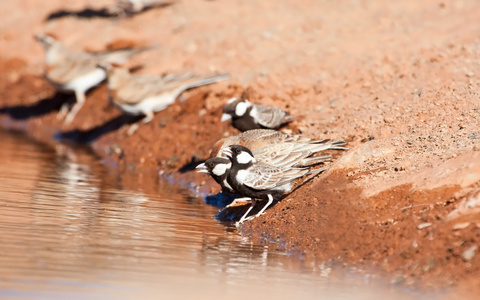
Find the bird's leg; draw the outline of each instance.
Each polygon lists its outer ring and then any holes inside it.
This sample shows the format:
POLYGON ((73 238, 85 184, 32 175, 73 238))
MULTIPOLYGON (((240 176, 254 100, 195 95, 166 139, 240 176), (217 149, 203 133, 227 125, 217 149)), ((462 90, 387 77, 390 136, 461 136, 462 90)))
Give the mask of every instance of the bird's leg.
POLYGON ((63 103, 61 107, 59 111, 58 110, 57 119, 63 119, 68 112, 69 111, 69 107, 68 103, 63 103))
POLYGON ((239 203, 242 203, 251 201, 251 198, 249 197, 245 197, 241 198, 237 198, 233 200, 230 204, 226 206, 226 208, 234 206, 239 203))
MULTIPOLYGON (((70 107, 70 99, 72 98, 70 98, 64 103, 63 103, 60 109, 57 114, 57 116, 56 118, 60 120, 61 119, 62 119, 66 116, 69 111, 70 107)), ((76 101, 75 96, 71 96, 74 98, 73 101, 76 101)))
POLYGON ((76 102, 69 113, 68 113, 66 117, 65 122, 67 124, 71 123, 78 112, 82 107, 85 101, 85 96, 84 92, 75 92, 76 102))
POLYGON ((130 125, 129 130, 128 128, 127 135, 129 136, 133 135, 139 127, 139 124, 137 123, 133 123, 135 124, 130 125))
MULTIPOLYGON (((148 112, 144 112, 145 116, 142 120, 143 123, 146 124, 152 121, 152 120, 154 116, 153 110, 148 112)), ((132 124, 128 130, 127 133, 129 136, 133 135, 139 127, 139 124, 137 123, 133 124, 132 124)))
POLYGON ((147 123, 151 122, 154 116, 154 115, 153 111, 147 111, 149 112, 145 112, 145 117, 143 119, 143 123, 147 124, 147 123))
POLYGON ((256 203, 255 199, 252 198, 252 203, 248 210, 246 212, 240 219, 236 224, 240 224, 244 222, 245 221, 247 216, 253 208, 254 207, 256 203))
POLYGON ((266 205, 254 216, 250 218, 249 219, 249 220, 257 217, 263 214, 266 209, 271 205, 273 201, 273 197, 269 194, 268 195, 268 201, 266 205))

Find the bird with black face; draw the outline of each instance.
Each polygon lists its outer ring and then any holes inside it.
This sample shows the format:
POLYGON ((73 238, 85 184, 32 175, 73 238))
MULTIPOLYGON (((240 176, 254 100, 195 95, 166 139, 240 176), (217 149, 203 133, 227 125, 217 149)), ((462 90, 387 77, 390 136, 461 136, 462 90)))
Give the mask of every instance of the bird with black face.
POLYGON ((231 145, 221 150, 229 159, 232 165, 227 175, 227 182, 235 193, 245 197, 250 197, 252 200, 252 204, 245 214, 240 218, 239 224, 246 220, 252 219, 260 215, 272 204, 274 200, 280 200, 283 195, 291 190, 295 180, 309 174, 321 172, 326 169, 318 169, 312 170, 308 167, 290 167, 292 166, 280 167, 274 166, 257 160, 249 149, 240 145, 231 145), (246 218, 256 204, 256 199, 268 200, 267 204, 254 216, 246 218))
POLYGON ((204 163, 199 164, 196 168, 198 173, 207 173, 220 185, 222 189, 222 193, 233 193, 233 190, 227 181, 227 173, 231 167, 231 163, 229 159, 219 157, 208 158, 204 163))
MULTIPOLYGON (((235 194, 235 192, 227 181, 227 176, 232 164, 229 159, 218 157, 208 158, 204 163, 199 164, 196 168, 198 173, 207 173, 220 185, 222 189, 222 193, 227 195, 231 194, 235 194)), ((251 201, 250 197, 245 197, 241 198, 236 198, 233 202, 226 206, 227 208, 243 202, 251 201)))
POLYGON ((221 120, 222 122, 232 119, 232 126, 241 131, 245 131, 255 129, 278 129, 282 126, 294 120, 295 118, 286 112, 278 108, 262 105, 252 103, 246 99, 242 98, 231 98, 223 108, 223 114, 221 120))

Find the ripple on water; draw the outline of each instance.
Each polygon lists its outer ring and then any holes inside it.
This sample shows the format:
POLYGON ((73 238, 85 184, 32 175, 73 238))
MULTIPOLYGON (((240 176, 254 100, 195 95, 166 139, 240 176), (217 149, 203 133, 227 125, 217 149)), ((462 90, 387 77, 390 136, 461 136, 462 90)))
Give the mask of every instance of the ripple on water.
POLYGON ((94 157, 84 151, 75 151, 63 144, 51 148, 10 133, 0 132, 2 147, 0 154, 0 205, 2 213, 0 219, 0 297, 48 299, 143 298, 169 299, 174 298, 210 299, 219 296, 238 299, 252 296, 285 299, 297 298, 308 299, 371 299, 372 295, 397 299, 414 296, 391 286, 365 282, 365 276, 331 276, 331 269, 315 264, 307 267, 299 258, 289 256, 266 245, 252 243, 215 221, 214 216, 218 209, 178 188, 160 180, 154 173, 132 173, 120 174, 114 169, 106 168, 94 157))

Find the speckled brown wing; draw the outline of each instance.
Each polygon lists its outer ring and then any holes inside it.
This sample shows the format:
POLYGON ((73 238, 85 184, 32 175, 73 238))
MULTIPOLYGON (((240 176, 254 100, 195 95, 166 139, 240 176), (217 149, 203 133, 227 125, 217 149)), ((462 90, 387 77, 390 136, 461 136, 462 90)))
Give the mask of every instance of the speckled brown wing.
POLYGON ((296 168, 279 168, 262 162, 258 162, 249 168, 247 176, 243 179, 242 183, 247 186, 254 189, 261 190, 267 190, 276 188, 290 183, 296 179, 301 177, 305 175, 309 172, 308 169, 296 168))
MULTIPOLYGON (((246 131, 235 136, 224 138, 216 142, 212 148, 210 157, 221 155, 220 150, 224 147, 237 144, 243 145, 252 151, 265 146, 273 144, 288 143, 311 144, 317 144, 319 145, 324 144, 330 141, 329 139, 319 140, 315 140, 297 135, 291 135, 271 129, 255 129, 253 130, 246 131)), ((338 141, 338 147, 346 143, 343 141, 338 141)))
MULTIPOLYGON (((256 129, 250 130, 237 135, 238 139, 247 145, 262 145, 262 146, 274 143, 292 142, 305 143, 321 143, 328 142, 329 139, 318 141, 298 135, 290 135, 276 130, 270 129, 256 129)), ((251 147, 246 146, 251 150, 251 147)))
MULTIPOLYGON (((310 160, 305 161, 304 159, 318 152, 329 149, 332 144, 310 144, 288 143, 281 143, 279 144, 270 144, 257 149, 252 152, 254 156, 257 160, 279 167, 287 167, 294 166, 298 164, 304 165, 306 163, 310 160)), ((318 157, 310 162, 319 163, 332 157, 328 155, 326 156, 318 157)))
POLYGON ((91 55, 87 53, 83 52, 69 54, 61 63, 51 66, 47 67, 47 78, 54 83, 60 85, 66 84, 79 77, 85 75, 94 71, 97 69, 97 60, 91 55))
POLYGON ((205 78, 196 77, 189 73, 184 73, 184 74, 160 76, 140 75, 132 75, 128 83, 127 83, 116 92, 117 100, 118 103, 129 104, 136 104, 147 98, 154 97, 159 97, 163 95, 170 95, 173 100, 177 98, 179 94, 188 89, 222 80, 229 75, 222 74, 205 78))
POLYGON ((132 75, 129 80, 125 85, 120 88, 116 90, 116 102, 120 104, 128 104, 133 105, 138 103, 147 98, 158 89, 159 86, 164 86, 164 81, 161 77, 142 74, 137 75, 132 75))
POLYGON ((294 117, 291 116, 286 112, 278 108, 261 105, 254 105, 256 112, 252 113, 252 115, 257 121, 261 125, 268 128, 277 128, 286 123, 293 121, 294 117))

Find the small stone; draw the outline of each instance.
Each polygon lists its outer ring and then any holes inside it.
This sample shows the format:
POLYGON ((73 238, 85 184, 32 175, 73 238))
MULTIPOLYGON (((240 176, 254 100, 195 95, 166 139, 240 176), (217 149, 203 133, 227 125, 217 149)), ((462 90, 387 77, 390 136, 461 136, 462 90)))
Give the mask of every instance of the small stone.
POLYGON ((384 122, 388 124, 389 123, 393 123, 394 121, 395 120, 391 117, 385 117, 384 120, 384 122))
POLYGON ((429 227, 433 224, 431 223, 428 222, 420 224, 416 227, 419 229, 421 229, 429 227))
POLYGON ((457 231, 457 230, 461 230, 467 228, 470 224, 470 222, 466 222, 462 223, 458 223, 453 226, 452 230, 457 231))
POLYGON ((423 269, 422 267, 423 272, 428 272, 432 270, 435 266, 435 262, 434 259, 430 259, 427 263, 427 264, 423 266, 423 269))
POLYGON ((469 71, 467 70, 465 74, 467 77, 474 77, 475 75, 475 73, 471 71, 469 71))
POLYGON ((462 253, 462 259, 465 261, 469 261, 473 259, 475 255, 475 250, 476 252, 477 246, 475 245, 470 247, 462 253))
POLYGON ((391 283, 395 285, 404 282, 406 278, 404 277, 406 276, 400 275, 396 275, 391 281, 391 283))

